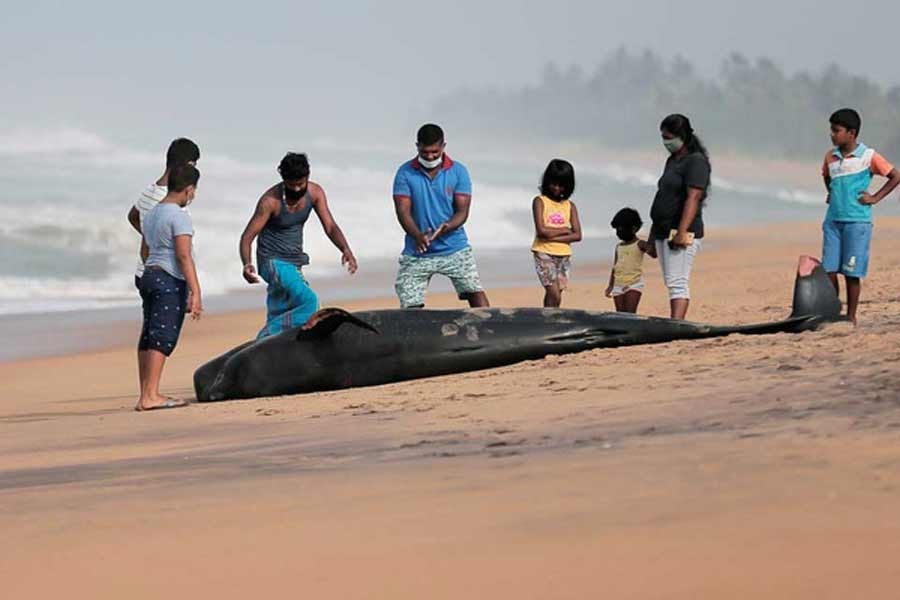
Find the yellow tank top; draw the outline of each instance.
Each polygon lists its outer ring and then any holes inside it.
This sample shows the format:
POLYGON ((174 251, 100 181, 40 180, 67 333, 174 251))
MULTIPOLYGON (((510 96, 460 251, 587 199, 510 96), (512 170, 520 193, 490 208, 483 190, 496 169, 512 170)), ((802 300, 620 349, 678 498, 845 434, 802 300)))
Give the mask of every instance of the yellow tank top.
MULTIPOLYGON (((542 203, 542 214, 545 227, 552 228, 571 229, 571 204, 570 200, 555 201, 543 195, 539 197, 542 203)), ((532 246, 532 251, 557 256, 570 256, 572 251, 569 243, 540 240, 536 236, 532 246)))
POLYGON ((642 279, 642 269, 643 253, 638 246, 637 242, 627 244, 620 242, 617 247, 617 258, 614 270, 614 285, 624 287, 633 285, 642 279))

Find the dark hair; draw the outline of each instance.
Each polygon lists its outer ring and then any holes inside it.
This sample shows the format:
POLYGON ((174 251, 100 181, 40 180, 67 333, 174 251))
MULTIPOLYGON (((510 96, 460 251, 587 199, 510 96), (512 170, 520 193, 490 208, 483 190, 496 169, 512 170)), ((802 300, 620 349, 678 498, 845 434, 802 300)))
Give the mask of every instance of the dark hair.
POLYGON ((168 192, 183 192, 187 187, 197 184, 200 176, 199 172, 193 165, 187 164, 179 164, 172 168, 168 178, 168 192))
POLYGON ((670 133, 682 139, 689 152, 699 152, 709 159, 709 155, 707 150, 702 142, 694 132, 689 119, 684 115, 675 113, 664 118, 660 125, 660 130, 670 133))
POLYGON ((643 222, 638 212, 632 208, 623 208, 617 212, 610 223, 611 227, 617 229, 625 227, 634 228, 635 230, 639 230, 643 224, 643 222))
POLYGON ((200 157, 200 150, 196 143, 187 138, 176 138, 170 145, 167 151, 166 163, 167 169, 192 162, 196 163, 200 157))
POLYGON ((544 171, 541 181, 540 188, 541 193, 549 196, 548 185, 555 183, 563 186, 562 199, 568 199, 574 193, 575 187, 575 180, 574 169, 571 163, 562 159, 552 159, 544 171))
POLYGON ((423 146, 428 146, 444 142, 444 133, 441 127, 431 122, 420 127, 417 133, 417 144, 423 146))
POLYGON ((281 161, 278 167, 278 171, 281 175, 283 180, 289 181, 302 179, 309 176, 310 172, 310 168, 307 155, 303 153, 288 152, 281 161))
POLYGON ((843 108, 834 112, 830 118, 830 124, 842 126, 849 130, 855 131, 857 136, 860 133, 862 124, 860 115, 856 110, 848 108, 843 108))

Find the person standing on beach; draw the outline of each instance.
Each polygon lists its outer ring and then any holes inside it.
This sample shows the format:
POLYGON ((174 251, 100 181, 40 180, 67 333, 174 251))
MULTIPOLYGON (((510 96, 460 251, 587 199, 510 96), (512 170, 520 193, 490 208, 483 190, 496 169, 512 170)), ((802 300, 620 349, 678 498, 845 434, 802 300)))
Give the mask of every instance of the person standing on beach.
POLYGON ((838 274, 844 274, 847 291, 847 316, 853 323, 857 324, 857 311, 861 290, 861 281, 867 274, 872 227, 871 206, 879 202, 900 184, 900 173, 884 157, 857 140, 861 127, 861 118, 857 111, 844 107, 830 116, 832 149, 826 154, 822 170, 823 179, 828 193, 826 201, 828 206, 823 226, 823 240, 822 263, 839 295, 840 290, 838 274), (887 181, 874 195, 868 191, 874 175, 886 177, 887 181))
POLYGON ((615 229, 619 242, 616 246, 608 285, 605 291, 606 297, 612 297, 617 312, 636 313, 641 299, 644 286, 643 271, 643 256, 652 244, 639 239, 637 235, 643 224, 642 220, 638 212, 631 208, 623 208, 615 214, 610 224, 615 229))
MULTIPOLYGON (((142 234, 142 220, 168 193, 168 181, 172 168, 187 164, 195 166, 200 159, 200 151, 196 143, 186 138, 179 138, 172 141, 167 151, 165 170, 159 178, 144 189, 135 203, 130 209, 127 216, 128 221, 138 234, 142 234)), ((142 236, 140 255, 135 274, 135 286, 139 288, 139 281, 143 273, 145 260, 147 256, 147 249, 142 236)))
POLYGON ((688 118, 680 114, 673 114, 665 117, 660 126, 663 145, 669 153, 650 212, 652 223, 650 235, 651 241, 647 253, 654 258, 658 257, 670 300, 670 316, 674 319, 685 319, 688 310, 690 299, 689 281, 694 259, 701 246, 704 230, 702 211, 710 184, 711 170, 708 152, 694 131, 688 118))
POLYGON ((471 178, 465 166, 451 159, 445 152, 446 145, 443 131, 437 124, 425 124, 418 130, 416 144, 417 156, 401 165, 396 173, 393 185, 393 197, 397 219, 406 234, 395 285, 401 308, 424 308, 427 287, 434 274, 444 275, 450 279, 460 300, 466 300, 471 307, 489 307, 488 298, 481 284, 474 256, 463 226, 467 220, 472 196, 471 178))
POLYGON ((582 240, 581 227, 577 209, 574 203, 570 200, 575 188, 574 167, 567 161, 553 158, 546 168, 542 177, 540 189, 541 195, 534 197, 532 204, 532 212, 535 228, 535 238, 531 248, 534 257, 535 267, 539 280, 545 291, 543 307, 558 308, 561 304, 562 292, 566 289, 570 272, 571 244, 582 240))
POLYGON ((309 180, 310 168, 306 154, 289 152, 282 160, 278 168, 282 181, 268 189, 262 196, 240 239, 239 252, 242 263, 242 275, 249 284, 259 283, 261 277, 267 284, 267 322, 258 334, 258 339, 304 324, 318 308, 318 297, 308 284, 301 269, 309 263, 309 257, 303 250, 303 230, 310 213, 314 210, 327 236, 341 253, 341 262, 352 275, 357 269, 357 262, 340 228, 335 221, 329 209, 324 188, 309 180), (258 273, 251 260, 251 244, 258 235, 257 256, 258 273))
POLYGON ((193 226, 190 214, 184 209, 195 197, 199 173, 193 165, 181 164, 169 170, 167 195, 143 218, 143 235, 148 251, 143 273, 138 283, 143 307, 143 324, 138 346, 138 360, 140 383, 140 397, 134 410, 141 411, 181 407, 186 405, 186 401, 162 396, 159 391, 159 385, 166 360, 173 352, 178 341, 186 310, 195 321, 200 318, 202 311, 201 293, 192 251, 193 226))

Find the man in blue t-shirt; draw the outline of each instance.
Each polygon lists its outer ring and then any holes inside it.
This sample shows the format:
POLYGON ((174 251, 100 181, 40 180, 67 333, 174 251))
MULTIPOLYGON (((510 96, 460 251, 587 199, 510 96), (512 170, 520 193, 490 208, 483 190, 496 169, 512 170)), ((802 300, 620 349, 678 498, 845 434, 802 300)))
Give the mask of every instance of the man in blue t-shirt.
POLYGON ((437 124, 425 124, 419 130, 417 136, 417 156, 399 167, 393 183, 393 195, 397 218, 406 233, 405 246, 401 257, 395 287, 402 308, 422 308, 428 284, 433 275, 442 274, 450 279, 460 299, 467 300, 471 307, 486 307, 490 304, 481 284, 474 257, 463 226, 468 217, 472 191, 470 178, 466 167, 446 155, 444 133, 437 124))

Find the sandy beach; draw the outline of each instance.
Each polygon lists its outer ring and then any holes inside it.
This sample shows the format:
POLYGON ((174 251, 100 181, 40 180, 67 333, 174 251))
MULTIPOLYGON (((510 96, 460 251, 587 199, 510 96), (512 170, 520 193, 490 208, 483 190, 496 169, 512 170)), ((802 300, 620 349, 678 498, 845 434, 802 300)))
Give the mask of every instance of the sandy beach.
MULTIPOLYGON (((391 598, 891 598, 900 584, 900 370, 900 218, 877 218, 869 277, 864 284, 859 328, 837 323, 817 332, 719 339, 592 351, 477 372, 370 388, 204 405, 146 414, 134 413, 137 367, 133 345, 0 364, 0 580, 6 598, 391 598)), ((788 314, 797 256, 819 253, 821 233, 817 222, 709 231, 692 280, 691 320, 725 324, 774 320, 788 314)), ((189 325, 164 375, 163 392, 191 397, 191 374, 199 364, 254 335, 264 314, 261 310, 215 314, 189 325)), ((563 306, 611 311, 613 302, 603 296, 608 266, 580 263, 563 306)), ((526 288, 488 289, 494 306, 538 306, 543 292, 536 283, 526 288)), ((641 314, 665 315, 667 302, 657 265, 650 261, 641 314)), ((395 307, 394 297, 344 303, 347 309, 395 307)), ((429 307, 459 306, 453 297, 429 296, 429 307)))

